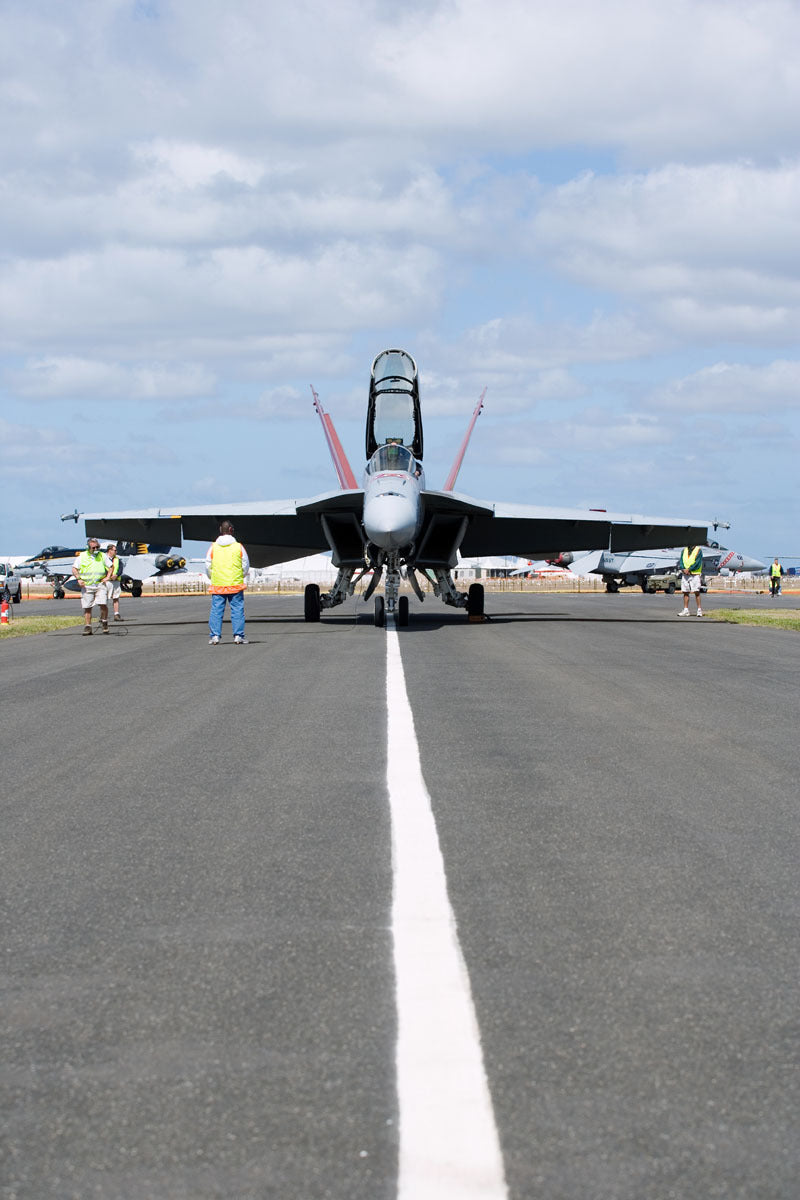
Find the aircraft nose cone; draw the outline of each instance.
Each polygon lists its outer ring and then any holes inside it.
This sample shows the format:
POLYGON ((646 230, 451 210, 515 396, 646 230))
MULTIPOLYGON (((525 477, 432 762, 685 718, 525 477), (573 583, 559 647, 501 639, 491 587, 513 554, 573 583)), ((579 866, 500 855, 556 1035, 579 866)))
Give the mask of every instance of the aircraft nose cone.
POLYGON ((742 556, 743 564, 741 570, 749 572, 757 572, 765 569, 765 564, 759 560, 746 556, 742 556))
POLYGON ((409 544, 413 541, 416 523, 416 514, 415 507, 406 497, 393 495, 380 495, 369 499, 364 508, 364 526, 368 539, 380 548, 390 550, 400 548, 409 544))

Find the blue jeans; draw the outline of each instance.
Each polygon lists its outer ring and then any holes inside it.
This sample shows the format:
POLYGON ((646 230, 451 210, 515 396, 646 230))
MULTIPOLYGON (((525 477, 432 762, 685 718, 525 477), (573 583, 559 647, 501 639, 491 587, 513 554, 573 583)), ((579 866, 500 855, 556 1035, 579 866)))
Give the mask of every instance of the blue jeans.
POLYGON ((244 590, 232 594, 212 593, 209 623, 210 636, 221 637, 226 600, 230 603, 230 616, 234 636, 244 636, 245 628, 244 599, 244 590))

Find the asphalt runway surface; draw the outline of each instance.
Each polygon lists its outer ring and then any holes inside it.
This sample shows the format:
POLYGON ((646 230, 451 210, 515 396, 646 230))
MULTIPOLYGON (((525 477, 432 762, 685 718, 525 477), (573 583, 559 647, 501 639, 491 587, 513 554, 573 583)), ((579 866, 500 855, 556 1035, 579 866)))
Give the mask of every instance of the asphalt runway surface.
MULTIPOLYGON (((398 1189, 397 1024, 390 919, 393 866, 387 791, 386 632, 372 627, 371 607, 352 601, 313 626, 302 621, 302 597, 252 596, 247 601, 249 646, 233 647, 227 617, 222 646, 208 647, 207 598, 123 599, 124 626, 88 639, 77 629, 2 642, 2 995, 0 999, 0 1195, 5 1200, 185 1198, 189 1200, 390 1200, 398 1189)), ((476 625, 434 601, 411 603, 411 625, 397 634, 418 744, 475 1009, 509 1197, 519 1200, 795 1199, 800 1195, 798 961, 798 634, 677 617, 677 596, 487 593, 488 622, 476 625)), ((703 607, 796 606, 797 597, 708 596, 703 607)), ((78 612, 43 600, 16 611, 78 612)))

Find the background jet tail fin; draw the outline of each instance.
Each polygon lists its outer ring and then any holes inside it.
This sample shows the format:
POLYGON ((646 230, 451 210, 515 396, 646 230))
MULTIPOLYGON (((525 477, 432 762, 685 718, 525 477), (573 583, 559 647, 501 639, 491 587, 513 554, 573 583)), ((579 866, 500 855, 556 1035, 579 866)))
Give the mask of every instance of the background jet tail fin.
POLYGON ((480 414, 483 407, 486 390, 484 387, 474 411, 468 428, 457 455, 443 488, 445 492, 452 491, 454 487, 463 459, 477 419, 480 414))
POLYGON ((311 385, 314 407, 321 420, 325 436, 338 478, 340 486, 344 489, 357 489, 358 485, 335 429, 331 417, 323 409, 316 392, 311 385))

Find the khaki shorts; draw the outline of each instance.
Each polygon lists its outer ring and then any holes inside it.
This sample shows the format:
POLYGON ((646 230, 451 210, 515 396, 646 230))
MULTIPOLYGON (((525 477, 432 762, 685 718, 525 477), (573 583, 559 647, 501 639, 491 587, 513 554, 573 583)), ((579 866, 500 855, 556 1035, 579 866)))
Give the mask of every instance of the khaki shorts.
POLYGON ((105 582, 91 587, 87 586, 81 592, 81 605, 84 610, 90 609, 97 604, 103 606, 108 604, 107 592, 105 582))
POLYGON ((681 577, 681 591, 684 593, 699 593, 701 588, 701 574, 694 574, 681 577))
POLYGON ((118 600, 120 597, 122 589, 119 580, 108 580, 105 585, 107 594, 109 600, 118 600))

